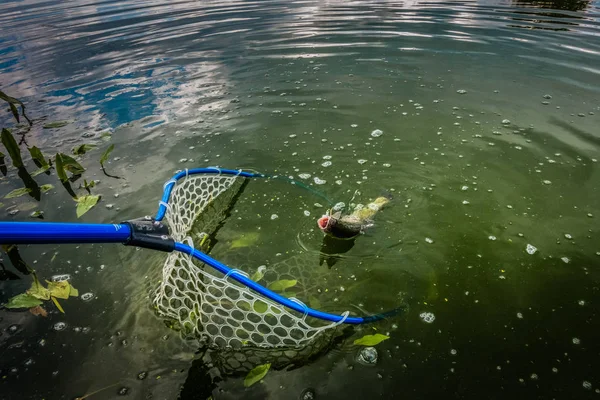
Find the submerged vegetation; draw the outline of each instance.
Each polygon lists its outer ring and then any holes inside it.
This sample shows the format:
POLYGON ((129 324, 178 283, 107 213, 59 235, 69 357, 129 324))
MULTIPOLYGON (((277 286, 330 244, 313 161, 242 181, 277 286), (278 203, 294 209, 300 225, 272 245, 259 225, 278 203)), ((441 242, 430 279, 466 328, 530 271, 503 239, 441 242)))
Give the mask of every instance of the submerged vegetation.
MULTIPOLYGON (((26 136, 38 121, 30 119, 26 113, 26 108, 23 102, 0 91, 0 99, 7 103, 12 116, 16 122, 17 134, 12 128, 2 127, 0 138, 3 147, 0 152, 0 173, 6 177, 10 172, 7 157, 25 186, 15 189, 4 195, 3 199, 12 199, 27 195, 38 201, 55 187, 52 183, 40 184, 34 178, 41 175, 56 176, 60 183, 73 199, 77 218, 79 218, 96 205, 101 199, 100 195, 91 193, 98 181, 84 179, 77 189, 85 192, 78 195, 71 185, 81 179, 86 170, 80 162, 87 153, 97 148, 97 144, 81 144, 72 149, 73 156, 60 152, 48 157, 36 146, 27 144, 26 136), (30 160, 37 169, 30 173, 28 164, 30 160), (20 123, 23 118, 27 124, 20 123), (23 146, 27 151, 23 151, 23 146)), ((41 284, 35 273, 22 258, 17 245, 3 245, 2 249, 15 269, 23 275, 31 275, 33 279, 32 286, 25 292, 11 298, 3 307, 8 308, 27 308, 34 315, 46 316, 48 312, 42 307, 43 301, 52 301, 60 312, 65 312, 57 300, 79 295, 77 290, 66 281, 47 282, 47 288, 41 284)), ((4 281, 21 279, 19 275, 7 269, 2 259, 0 259, 0 280, 4 281)), ((57 121, 44 124, 42 129, 56 129, 67 125, 72 121, 57 121)), ((115 145, 111 144, 104 152, 100 159, 101 168, 108 177, 104 165, 115 145)), ((36 210, 29 214, 31 218, 44 219, 44 211, 36 210)))

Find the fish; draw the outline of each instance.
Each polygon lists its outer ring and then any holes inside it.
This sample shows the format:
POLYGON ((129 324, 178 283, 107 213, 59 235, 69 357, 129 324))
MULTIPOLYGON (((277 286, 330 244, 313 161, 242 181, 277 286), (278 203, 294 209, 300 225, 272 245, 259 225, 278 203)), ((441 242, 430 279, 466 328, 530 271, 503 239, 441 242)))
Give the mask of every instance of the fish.
POLYGON ((390 202, 390 196, 380 196, 366 206, 353 212, 348 215, 344 215, 339 211, 332 214, 328 213, 317 220, 317 224, 320 230, 327 235, 340 239, 351 239, 355 238, 373 225, 372 219, 378 211, 380 211, 384 206, 390 202))

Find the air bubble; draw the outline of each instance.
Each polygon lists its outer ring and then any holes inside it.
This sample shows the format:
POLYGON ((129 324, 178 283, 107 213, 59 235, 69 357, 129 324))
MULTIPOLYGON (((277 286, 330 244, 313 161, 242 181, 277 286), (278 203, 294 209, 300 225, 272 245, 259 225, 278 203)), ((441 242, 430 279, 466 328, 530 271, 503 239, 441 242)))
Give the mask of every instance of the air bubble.
POLYGON ((58 323, 54 324, 53 329, 57 331, 63 331, 67 326, 67 324, 63 322, 56 322, 58 323))
POLYGON ((426 323, 433 323, 435 320, 435 316, 433 313, 429 312, 422 312, 419 316, 423 322, 424 321, 426 323))
POLYGON ((361 165, 366 163, 368 161, 364 159, 359 159, 358 161, 359 165, 360 163, 361 165))
POLYGON ((526 250, 528 254, 532 255, 536 253, 537 252, 537 248, 534 246, 530 244, 527 244, 526 250))
POLYGON ((383 131, 379 130, 380 129, 375 129, 375 130, 371 132, 371 136, 374 137, 381 137, 379 136, 383 135, 383 131))
POLYGON ((94 294, 90 292, 86 292, 88 293, 85 293, 80 296, 83 301, 89 301, 94 298, 94 294))
POLYGON ((306 173, 302 173, 298 175, 299 178, 304 179, 308 179, 312 176, 310 174, 306 173))
POLYGON ((364 347, 359 353, 357 359, 358 362, 364 365, 375 365, 377 361, 378 357, 378 355, 377 350, 373 347, 364 347))
POLYGON ((592 384, 588 381, 583 381, 582 385, 584 389, 591 390, 592 388, 592 384))
POLYGON ((314 180, 315 184, 320 185, 325 184, 326 182, 326 180, 323 180, 317 177, 314 177, 314 180))
POLYGON ((332 165, 332 162, 330 161, 326 161, 321 164, 324 167, 328 167, 332 165))
POLYGON ((279 218, 277 214, 272 214, 270 218, 272 219, 270 220, 274 220, 279 218))
POLYGON ((71 279, 71 275, 69 274, 58 274, 60 275, 55 275, 51 277, 51 281, 56 282, 64 281, 68 281, 71 279))
POLYGON ((425 240, 427 243, 432 244, 434 241, 430 238, 426 237, 425 240))

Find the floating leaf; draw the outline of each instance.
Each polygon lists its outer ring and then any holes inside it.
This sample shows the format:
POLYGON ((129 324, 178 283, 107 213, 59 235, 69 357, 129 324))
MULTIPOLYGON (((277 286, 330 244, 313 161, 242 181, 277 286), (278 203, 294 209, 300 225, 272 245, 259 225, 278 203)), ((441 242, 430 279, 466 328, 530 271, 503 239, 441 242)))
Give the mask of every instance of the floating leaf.
POLYGON ((35 275, 33 277, 34 282, 33 280, 32 286, 28 289, 26 293, 38 299, 45 300, 49 300, 50 298, 50 294, 49 290, 44 287, 39 281, 35 275))
POLYGON ((70 290, 69 295, 73 297, 78 297, 79 295, 79 294, 78 290, 71 285, 70 286, 70 290))
POLYGON ((63 153, 58 153, 56 156, 56 167, 57 173, 59 177, 62 182, 66 182, 68 179, 66 172, 68 171, 75 175, 80 175, 85 172, 85 168, 80 165, 75 159, 63 153))
POLYGON ((376 334, 374 335, 366 335, 359 339, 356 339, 354 342, 355 345, 372 346, 374 346, 383 341, 389 339, 389 336, 384 335, 380 334, 376 334))
POLYGON ((77 203, 77 207, 76 212, 78 218, 80 217, 96 205, 100 198, 100 196, 96 195, 85 195, 87 196, 82 196, 76 199, 77 203))
POLYGON ((1 140, 3 144, 7 150, 12 160, 13 165, 15 168, 19 168, 23 167, 23 163, 20 151, 20 149, 11 132, 3 128, 1 134, 1 140))
POLYGON ((83 144, 73 148, 72 151, 74 155, 82 155, 96 147, 96 145, 92 144, 83 144))
POLYGON ((283 291, 287 289, 295 286, 298 282, 297 280, 279 280, 269 284, 268 287, 270 290, 277 291, 283 291))
POLYGON ((14 105, 20 105, 22 110, 22 116, 26 119, 31 127, 32 123, 29 118, 25 115, 25 105, 19 100, 10 96, 6 95, 4 92, 0 91, 0 98, 8 103, 12 113, 18 124, 20 122, 19 117, 16 106, 14 105))
POLYGON ((247 375, 244 380, 244 386, 249 387, 263 379, 269 370, 272 363, 268 363, 266 364, 260 365, 252 369, 247 375))
POLYGON ((17 108, 16 107, 13 103, 9 103, 10 108, 13 115, 17 122, 20 122, 20 120, 17 108))
POLYGON ((49 291, 51 296, 62 299, 68 299, 70 292, 71 288, 69 282, 65 280, 66 281, 47 282, 49 291))
POLYGON ((35 211, 33 211, 30 215, 31 218, 38 218, 43 219, 44 213, 43 211, 37 210, 35 211))
POLYGON ((28 149, 32 158, 36 163, 38 167, 48 166, 49 167, 48 163, 40 150, 35 146, 32 147, 28 149))
POLYGON ((259 237, 259 236, 258 232, 250 232, 245 234, 241 237, 233 241, 232 242, 230 248, 231 249, 239 248, 248 247, 254 244, 258 241, 259 237))
POLYGON ((51 297, 52 300, 56 306, 59 311, 64 314, 65 313, 64 310, 58 301, 55 297, 51 297))
POLYGON ((22 293, 18 295, 11 298, 10 300, 3 306, 10 309, 15 308, 29 308, 38 306, 42 304, 42 301, 35 297, 26 293, 22 293))
POLYGON ((47 172, 50 168, 50 166, 49 165, 45 165, 41 167, 38 170, 34 171, 31 175, 31 177, 34 177, 43 173, 47 172))
POLYGON ((73 122, 74 121, 66 120, 62 120, 60 121, 55 121, 47 123, 44 125, 43 126, 44 129, 54 129, 63 127, 73 122))
POLYGON ((111 144, 104 152, 101 156, 99 161, 100 161, 101 166, 103 167, 105 162, 107 161, 110 154, 113 150, 114 148, 114 144, 111 144))
POLYGON ((40 186, 40 191, 43 193, 49 192, 48 191, 53 189, 55 187, 51 184, 47 184, 40 186))
POLYGON ((262 265, 264 266, 259 266, 256 272, 252 275, 250 279, 256 282, 260 281, 264 276, 265 270, 266 272, 266 266, 262 265))
POLYGON ((59 178, 63 183, 68 181, 68 177, 65 171, 62 159, 61 153, 57 153, 55 159, 55 166, 57 174, 59 178))
MULTIPOLYGON (((89 182, 85 179, 84 178, 84 183, 79 186, 81 188, 83 188, 89 192, 87 193, 90 193, 90 189, 94 187, 95 187, 96 183, 94 180, 89 181, 89 182)), ((200 245, 200 248, 202 248, 202 242, 200 245)))
POLYGON ((7 194, 4 198, 8 199, 13 198, 19 197, 26 194, 30 193, 32 190, 29 188, 19 188, 21 189, 16 189, 7 194))
POLYGON ((78 163, 75 159, 70 156, 63 153, 60 153, 62 159, 63 167, 66 170, 76 175, 83 174, 81 173, 85 172, 85 168, 78 163))
POLYGON ((48 314, 46 310, 40 305, 38 305, 38 306, 30 308, 29 311, 32 314, 38 316, 47 317, 48 314))

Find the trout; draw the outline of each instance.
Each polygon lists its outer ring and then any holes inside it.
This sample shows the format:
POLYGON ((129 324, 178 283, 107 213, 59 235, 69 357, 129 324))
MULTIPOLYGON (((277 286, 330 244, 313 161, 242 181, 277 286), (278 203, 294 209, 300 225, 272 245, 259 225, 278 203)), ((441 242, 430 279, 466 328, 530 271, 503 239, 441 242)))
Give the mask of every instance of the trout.
POLYGON ((377 198, 366 206, 360 209, 356 210, 352 214, 342 216, 340 211, 330 215, 323 215, 317 222, 318 226, 324 233, 340 239, 351 239, 357 236, 373 225, 372 220, 373 216, 387 204, 391 201, 389 198, 382 196, 377 198))

